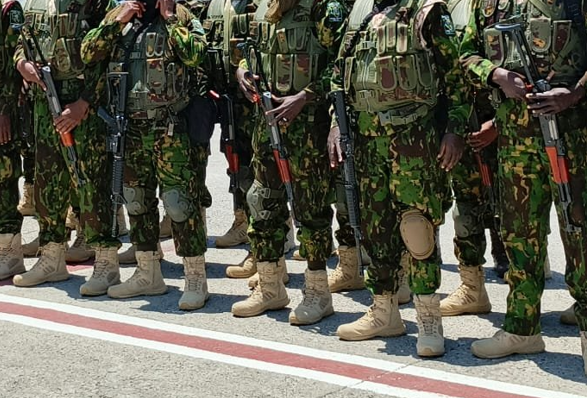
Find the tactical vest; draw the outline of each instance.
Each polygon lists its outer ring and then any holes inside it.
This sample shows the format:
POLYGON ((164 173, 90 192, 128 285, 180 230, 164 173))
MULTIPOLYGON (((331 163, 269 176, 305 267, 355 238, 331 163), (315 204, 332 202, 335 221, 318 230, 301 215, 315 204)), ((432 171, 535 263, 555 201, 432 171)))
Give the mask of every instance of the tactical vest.
POLYGON ((37 40, 41 52, 46 61, 51 64, 54 80, 69 80, 77 77, 85 70, 80 55, 81 42, 90 27, 88 22, 91 17, 87 9, 92 0, 27 0, 25 14, 26 23, 31 29, 37 40))
POLYGON ((148 119, 159 118, 167 111, 175 113, 185 108, 189 101, 189 72, 185 66, 174 53, 168 42, 168 31, 162 18, 158 17, 136 36, 135 29, 130 29, 122 38, 120 43, 115 46, 109 67, 109 71, 122 71, 127 54, 126 48, 130 49, 128 53, 128 61, 125 70, 129 72, 127 107, 127 112, 135 119, 148 119))
POLYGON ((255 20, 251 22, 249 35, 257 44, 262 56, 262 66, 265 74, 272 84, 272 88, 276 94, 285 95, 299 92, 309 85, 327 65, 327 53, 325 48, 321 46, 315 35, 315 23, 312 19, 310 13, 314 0, 301 0, 297 6, 285 14, 279 22, 272 24, 265 21, 265 14, 268 8, 268 0, 263 0, 255 13, 255 20))
POLYGON ((466 27, 472 14, 472 4, 473 0, 448 0, 448 8, 456 31, 458 36, 461 37, 464 33, 466 27))
MULTIPOLYGON (((359 37, 352 49, 346 54, 344 68, 344 87, 349 97, 349 102, 356 111, 381 112, 402 108, 408 109, 410 105, 421 105, 416 108, 418 115, 413 114, 403 121, 408 123, 425 114, 436 104, 439 81, 433 67, 434 59, 431 50, 423 46, 421 34, 421 25, 425 18, 422 7, 431 0, 400 0, 395 6, 388 8, 388 12, 375 15, 364 30, 358 33, 359 37)), ((349 36, 347 42, 354 36, 367 16, 373 9, 373 0, 357 0, 349 17, 349 36)), ((398 116, 397 121, 390 120, 391 124, 401 124, 398 116)))
POLYGON ((518 4, 515 0, 483 0, 481 11, 489 23, 483 32, 486 57, 497 66, 524 74, 520 56, 514 44, 507 35, 495 29, 494 25, 498 22, 519 21, 524 23, 526 36, 531 49, 532 55, 540 73, 543 78, 554 72, 550 82, 552 86, 563 86, 574 85, 583 75, 587 69, 587 54, 585 50, 585 43, 581 43, 580 36, 571 20, 566 19, 563 1, 526 0, 518 4))

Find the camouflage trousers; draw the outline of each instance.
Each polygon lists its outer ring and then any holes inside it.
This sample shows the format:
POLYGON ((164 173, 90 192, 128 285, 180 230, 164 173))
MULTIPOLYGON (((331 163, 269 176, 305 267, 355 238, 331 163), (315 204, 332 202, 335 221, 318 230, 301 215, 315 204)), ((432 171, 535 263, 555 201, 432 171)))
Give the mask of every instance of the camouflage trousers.
MULTIPOLYGON (((329 116, 326 108, 311 107, 304 110, 287 128, 281 128, 283 144, 287 151, 291 169, 295 215, 301 225, 297 233, 297 237, 301 244, 300 253, 308 262, 311 267, 316 263, 322 269, 331 253, 332 245, 332 227, 333 211, 330 205, 335 202, 334 175, 330 169, 326 145, 329 128, 329 116)), ((255 180, 247 196, 249 206, 251 210, 251 221, 249 225, 249 235, 253 254, 259 261, 275 261, 283 255, 284 240, 287 232, 286 222, 288 215, 285 192, 269 142, 267 127, 263 118, 259 118, 253 138, 253 155, 252 164, 255 180)))
MULTIPOLYGON (((414 123, 402 126, 381 126, 377 115, 360 112, 358 122, 360 132, 357 136, 355 153, 357 162, 356 171, 359 184, 362 225, 365 246, 372 260, 367 273, 366 286, 374 294, 381 294, 385 291, 397 292, 398 288, 401 255, 406 249, 400 233, 400 223, 402 214, 409 210, 419 210, 437 228, 444 220, 446 203, 450 196, 448 176, 440 167, 436 158, 439 150, 439 138, 434 127, 434 118, 432 114, 414 123)), ((411 290, 416 294, 432 294, 439 288, 441 279, 439 257, 435 249, 432 255, 424 260, 412 259, 409 271, 409 282, 411 290)))
MULTIPOLYGON (((47 102, 43 97, 34 102, 34 120, 36 147, 35 160, 34 195, 40 230, 39 236, 41 246, 51 242, 61 243, 67 240, 65 222, 67 211, 73 196, 72 190, 77 188, 79 197, 80 221, 83 227, 87 243, 92 246, 105 247, 119 246, 120 242, 111 236, 111 225, 112 215, 110 203, 110 179, 104 176, 110 176, 108 158, 106 150, 106 129, 102 122, 92 110, 87 117, 73 132, 77 154, 79 159, 78 164, 81 179, 86 182, 82 186, 76 187, 66 149, 60 142, 59 134, 55 131, 47 102)), ((62 100, 63 106, 69 102, 62 100)))
POLYGON ((34 142, 30 146, 22 140, 23 142, 20 153, 22 157, 22 174, 24 178, 25 183, 34 184, 35 156, 35 147, 34 142))
POLYGON ((571 294, 576 301, 575 310, 580 330, 587 331, 587 213, 586 209, 587 197, 586 183, 587 157, 587 130, 581 120, 587 107, 583 106, 581 111, 568 110, 558 117, 560 131, 565 133, 569 163, 572 195, 572 221, 581 228, 581 234, 567 233, 564 228, 559 201, 558 189, 550 174, 550 165, 544 147, 544 141, 539 132, 537 119, 529 118, 527 112, 518 119, 534 127, 537 133, 532 135, 522 133, 510 114, 498 113, 500 135, 498 156, 499 162, 500 206, 502 225, 502 236, 511 266, 505 277, 510 287, 507 299, 507 311, 503 328, 508 332, 520 335, 532 335, 540 333, 540 307, 545 281, 543 268, 547 249, 545 243, 549 228, 550 206, 554 199, 559 217, 560 231, 565 251, 566 266, 565 279, 571 294))
POLYGON ((336 212, 335 214, 339 227, 335 232, 336 239, 340 245, 351 247, 355 247, 356 243, 353 231, 350 225, 349 215, 345 193, 344 181, 340 169, 335 172, 336 196, 336 201, 335 206, 336 212))
MULTIPOLYGON (((128 201, 127 208, 129 212, 131 241, 139 251, 156 251, 159 238, 159 215, 156 191, 159 185, 160 195, 164 199, 169 192, 179 198, 175 208, 181 207, 187 219, 177 222, 172 218, 172 230, 176 253, 182 257, 190 257, 202 255, 206 252, 206 238, 200 210, 200 198, 205 177, 196 171, 197 165, 203 163, 193 159, 198 156, 190 147, 184 119, 176 124, 173 135, 167 135, 168 120, 164 119, 159 121, 145 120, 129 120, 126 144, 125 195, 128 201)), ((168 210, 168 202, 163 204, 168 210)))
MULTIPOLYGON (((20 146, 20 141, 14 139, 10 142, 0 146, 0 234, 18 234, 21 230, 23 219, 22 215, 17 211, 17 207, 19 200, 19 189, 18 184, 21 173, 20 146)), ((13 128, 12 136, 15 137, 15 132, 13 128)))

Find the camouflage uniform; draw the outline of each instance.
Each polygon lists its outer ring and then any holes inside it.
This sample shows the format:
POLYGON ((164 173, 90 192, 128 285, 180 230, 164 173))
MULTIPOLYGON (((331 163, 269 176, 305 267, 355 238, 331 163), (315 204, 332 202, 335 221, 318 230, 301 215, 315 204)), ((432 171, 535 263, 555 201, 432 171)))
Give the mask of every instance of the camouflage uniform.
MULTIPOLYGON (((537 0, 516 2, 487 0, 474 2, 475 12, 471 19, 462 43, 461 54, 465 69, 472 80, 484 88, 493 88, 493 97, 496 107, 496 122, 500 135, 498 143, 501 229, 511 267, 506 276, 510 289, 507 301, 507 311, 503 328, 508 333, 521 336, 536 336, 533 352, 545 349, 540 337, 540 301, 544 286, 543 266, 546 253, 545 241, 549 223, 549 207, 554 200, 560 217, 558 190, 550 175, 550 166, 544 147, 544 141, 537 118, 533 118, 525 102, 508 99, 491 82, 492 74, 498 66, 523 74, 520 62, 512 63, 513 56, 519 57, 516 51, 507 54, 502 43, 503 35, 493 28, 493 24, 517 15, 518 20, 525 21, 530 30, 526 32, 541 76, 546 77, 551 71, 555 72, 550 84, 554 87, 574 87, 587 69, 587 51, 576 26, 564 17, 564 4, 537 0)), ((587 167, 585 113, 587 102, 584 98, 577 106, 566 110, 557 115, 560 132, 564 134, 567 146, 573 200, 571 216, 573 224, 581 227, 582 234, 567 233, 562 227, 561 233, 566 255, 566 280, 572 296, 576 299, 575 310, 580 330, 587 331, 587 277, 585 257, 585 171, 587 167)), ((485 355, 474 350, 475 355, 485 355)))
POLYGON ((204 255, 206 248, 206 237, 199 204, 203 181, 191 162, 186 117, 180 112, 188 105, 190 88, 189 78, 192 74, 187 68, 198 68, 206 53, 206 42, 201 25, 183 5, 176 5, 175 15, 164 21, 153 3, 147 6, 153 13, 152 19, 128 23, 124 34, 121 24, 115 20, 123 5, 117 7, 109 13, 99 27, 89 32, 83 41, 82 56, 85 63, 92 63, 103 60, 109 60, 109 70, 114 73, 124 70, 129 71, 126 113, 129 121, 126 139, 126 162, 124 191, 131 225, 131 241, 137 248, 138 267, 135 276, 122 285, 110 287, 108 295, 117 298, 146 294, 160 294, 166 291, 158 263, 157 244, 159 237, 159 216, 156 189, 160 186, 160 195, 171 221, 176 253, 183 258, 186 275, 186 290, 179 303, 181 309, 195 309, 203 306, 208 293, 205 284, 204 255), (188 282, 192 278, 204 281, 198 290, 190 303, 184 302, 188 294, 188 282), (147 277, 149 285, 143 289, 140 278, 147 277))
MULTIPOLYGON (((11 122, 11 140, 7 143, 0 146, 0 234, 11 234, 16 235, 20 233, 23 217, 17 210, 17 206, 19 199, 19 193, 18 182, 21 175, 20 145, 21 140, 16 106, 22 80, 14 67, 12 60, 13 53, 17 44, 18 32, 13 30, 10 25, 22 23, 24 19, 22 9, 18 6, 12 6, 8 12, 2 12, 0 19, 0 115, 9 115, 11 122)), ((7 11, 12 2, 4 5, 3 9, 7 11)))

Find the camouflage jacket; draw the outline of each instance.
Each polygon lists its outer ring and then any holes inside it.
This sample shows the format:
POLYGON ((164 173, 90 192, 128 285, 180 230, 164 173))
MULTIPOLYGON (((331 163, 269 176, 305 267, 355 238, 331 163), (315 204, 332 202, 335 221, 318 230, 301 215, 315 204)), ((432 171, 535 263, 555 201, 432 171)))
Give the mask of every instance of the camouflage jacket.
POLYGON ((17 100, 22 82, 22 79, 16 70, 12 59, 18 40, 18 31, 14 30, 12 25, 21 24, 24 20, 23 11, 18 2, 8 2, 2 6, 2 11, 0 19, 0 115, 6 115, 11 114, 16 107, 17 100))
MULTIPOLYGON (((468 132, 466 127, 471 108, 468 102, 469 98, 469 88, 465 83, 463 74, 459 66, 457 37, 445 3, 436 2, 429 11, 424 21, 420 24, 421 30, 418 35, 421 42, 427 43, 427 48, 432 54, 433 68, 438 79, 439 93, 444 97, 442 113, 444 118, 448 117, 447 126, 447 131, 463 136, 468 132)), ((347 37, 346 42, 341 46, 332 77, 331 90, 335 91, 344 89, 343 76, 345 65, 345 59, 352 50, 346 47, 352 39, 347 37)), ((390 6, 380 12, 392 13, 401 4, 394 2, 390 2, 390 6)), ((363 32, 373 29, 371 24, 379 19, 376 14, 367 24, 363 32)), ((337 124, 333 115, 333 125, 337 124)), ((360 33, 352 32, 353 36, 360 33)), ((396 49, 389 49, 390 52, 396 49)))
MULTIPOLYGON (((90 106, 95 107, 98 101, 98 96, 104 83, 103 79, 107 66, 106 64, 97 62, 85 67, 81 73, 84 81, 83 85, 83 89, 79 95, 79 98, 84 100, 90 104, 90 106)), ((108 10, 116 6, 116 0, 93 0, 90 2, 86 2, 84 6, 84 12, 90 17, 84 22, 88 24, 84 29, 96 27, 106 14, 108 10)), ((26 55, 23 45, 21 36, 18 43, 14 56, 14 64, 26 59, 26 55)), ((52 19, 58 16, 52 16, 48 10, 55 10, 54 2, 59 0, 45 0, 46 15, 51 15, 52 19)), ((27 26, 31 27, 32 14, 25 8, 25 18, 27 26)), ((57 35, 53 35, 52 39, 66 39, 57 30, 57 35)), ((77 81, 80 75, 77 75, 67 79, 77 81)), ((42 96, 41 90, 37 90, 37 95, 42 96)), ((70 0, 61 0, 64 2, 70 3, 70 0)), ((37 33, 33 27, 33 35, 37 33)), ((79 49, 72 49, 76 51, 79 53, 79 49)), ((60 14, 59 18, 63 18, 60 14)))

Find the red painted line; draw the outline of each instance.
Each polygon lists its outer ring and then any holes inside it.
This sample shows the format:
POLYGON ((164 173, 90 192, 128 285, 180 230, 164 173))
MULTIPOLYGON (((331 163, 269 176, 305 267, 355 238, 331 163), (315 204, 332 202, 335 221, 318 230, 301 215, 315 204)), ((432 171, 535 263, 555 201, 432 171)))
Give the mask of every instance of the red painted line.
MULTIPOLYGON (((74 273, 88 268, 92 268, 93 266, 93 261, 90 263, 77 263, 74 265, 67 265, 67 269, 69 273, 74 273)), ((0 286, 4 286, 13 285, 12 280, 12 278, 11 278, 1 281, 0 282, 0 286)))
POLYGON ((530 398, 527 396, 521 395, 461 384, 431 379, 423 377, 385 371, 364 366, 313 357, 242 344, 154 329, 118 322, 77 315, 48 309, 44 309, 16 304, 0 302, 0 312, 28 317, 125 336, 158 342, 172 344, 210 352, 269 363, 322 372, 410 390, 442 394, 462 398, 482 397, 501 398, 530 398))

